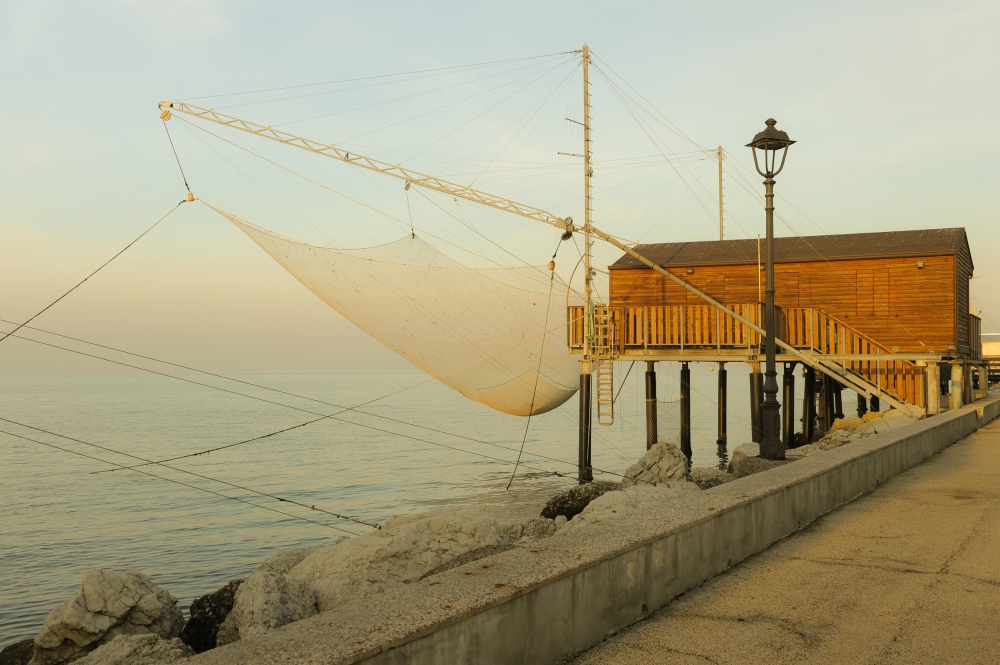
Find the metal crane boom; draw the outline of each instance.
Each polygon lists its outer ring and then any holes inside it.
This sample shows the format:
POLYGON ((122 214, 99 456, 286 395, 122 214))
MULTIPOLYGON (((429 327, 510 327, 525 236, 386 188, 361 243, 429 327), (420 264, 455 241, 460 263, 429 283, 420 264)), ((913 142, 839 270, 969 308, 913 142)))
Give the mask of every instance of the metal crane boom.
MULTIPOLYGON (((586 228, 574 224, 571 217, 561 218, 541 209, 482 192, 475 189, 345 150, 332 145, 309 139, 182 102, 160 102, 161 118, 168 121, 172 112, 178 112, 242 131, 387 175, 419 186, 550 225, 565 231, 583 232, 586 228)), ((761 335, 766 335, 766 331, 762 328, 640 254, 617 239, 588 224, 591 233, 604 240, 761 335)), ((907 406, 877 388, 858 379, 848 373, 826 365, 821 358, 797 349, 777 338, 775 343, 803 362, 834 378, 851 384, 852 388, 867 396, 875 394, 896 408, 906 410, 907 406)))
POLYGON ((573 230, 572 222, 558 217, 538 208, 479 191, 467 186, 455 183, 407 168, 372 158, 328 144, 296 135, 183 102, 159 102, 162 119, 168 120, 172 111, 188 115, 341 161, 399 179, 409 183, 550 225, 563 230, 573 230))

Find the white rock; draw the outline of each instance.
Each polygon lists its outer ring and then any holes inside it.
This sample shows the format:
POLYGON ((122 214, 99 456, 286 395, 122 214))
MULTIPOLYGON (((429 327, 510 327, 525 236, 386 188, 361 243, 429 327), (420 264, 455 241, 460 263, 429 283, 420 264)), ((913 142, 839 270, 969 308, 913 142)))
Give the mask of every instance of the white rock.
POLYGON ((537 539, 549 537, 555 533, 556 527, 554 520, 541 517, 534 517, 524 522, 522 532, 520 538, 531 539, 537 539))
POLYGON ((316 593, 320 611, 326 611, 349 600, 414 581, 463 555, 479 549, 510 544, 510 539, 487 509, 477 506, 455 506, 433 513, 389 518, 382 530, 349 539, 335 546, 322 547, 312 552, 300 563, 290 570, 289 575, 306 582, 316 593))
POLYGON ((786 450, 786 459, 793 459, 791 460, 799 459, 823 450, 816 443, 786 450))
POLYGON ((51 665, 69 661, 121 635, 151 634, 170 639, 178 636, 184 625, 184 618, 175 598, 141 573, 130 571, 119 573, 91 570, 86 573, 80 588, 69 599, 52 609, 35 640, 33 665, 51 665))
POLYGON ((733 475, 714 467, 700 467, 691 469, 691 480, 700 488, 704 490, 730 481, 734 479, 733 475))
POLYGON ((558 531, 567 524, 569 520, 563 515, 559 515, 554 519, 553 524, 556 531, 558 531))
POLYGON ((79 660, 73 661, 74 665, 166 665, 181 662, 194 655, 194 651, 179 639, 165 640, 153 634, 128 635, 119 635, 79 660))
POLYGON ((619 520, 638 513, 646 513, 657 510, 662 510, 664 506, 675 505, 686 498, 702 503, 702 493, 693 482, 679 481, 652 485, 637 485, 608 493, 593 501, 579 514, 564 527, 563 531, 570 531, 613 520, 619 520))
POLYGON ((730 462, 728 468, 729 473, 732 473, 739 460, 745 457, 754 457, 759 456, 760 448, 759 444, 751 442, 741 444, 734 449, 730 455, 730 462))
POLYGON ((686 479, 688 475, 686 458, 679 448, 669 443, 662 442, 652 446, 639 461, 627 468, 622 483, 622 488, 645 484, 653 484, 677 481, 686 479))
POLYGON ((310 617, 318 613, 316 596, 306 583, 296 578, 268 567, 262 564, 242 583, 235 594, 233 608, 219 629, 217 636, 217 644, 222 645, 259 636, 284 625, 310 617))

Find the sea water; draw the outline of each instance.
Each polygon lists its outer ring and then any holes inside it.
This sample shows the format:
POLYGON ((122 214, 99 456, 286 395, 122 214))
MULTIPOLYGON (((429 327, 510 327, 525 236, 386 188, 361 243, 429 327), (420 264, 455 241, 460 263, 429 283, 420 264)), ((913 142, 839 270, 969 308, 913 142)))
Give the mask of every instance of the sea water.
MULTIPOLYGON (((0 516, 0 646, 35 635, 49 611, 76 591, 87 569, 139 570, 178 598, 186 616, 192 600, 250 572, 263 559, 279 551, 327 542, 346 532, 361 534, 371 528, 255 493, 260 492, 371 522, 383 522, 388 515, 426 511, 448 503, 535 504, 576 483, 578 398, 547 414, 528 419, 499 414, 415 373, 281 373, 233 375, 236 379, 319 400, 324 403, 198 374, 182 374, 180 379, 144 374, 0 375, 0 516), (365 414, 350 411, 261 440, 171 462, 172 469, 156 466, 106 472, 116 466, 180 456, 253 438, 329 414, 391 394, 362 408, 365 414), (510 489, 506 489, 523 442, 523 455, 510 489)), ((594 428, 593 455, 595 478, 613 480, 645 452, 644 362, 616 366, 618 391, 615 425, 594 428)), ((716 444, 716 373, 706 364, 692 366, 693 466, 718 466, 727 460, 716 444)), ((677 443, 679 378, 676 363, 659 363, 660 439, 677 443)), ((749 404, 746 372, 730 371, 729 446, 749 440, 749 404)))

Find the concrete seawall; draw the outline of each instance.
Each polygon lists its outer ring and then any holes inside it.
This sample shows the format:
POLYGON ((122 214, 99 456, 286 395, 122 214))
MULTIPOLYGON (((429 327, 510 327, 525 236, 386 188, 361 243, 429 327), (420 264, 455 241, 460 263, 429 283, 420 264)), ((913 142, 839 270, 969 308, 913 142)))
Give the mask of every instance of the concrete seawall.
POLYGON ((586 648, 662 606, 681 593, 750 556, 943 449, 1000 415, 1000 398, 989 398, 960 409, 707 490, 703 506, 689 506, 565 533, 461 566, 380 596, 361 606, 331 612, 285 627, 262 638, 234 644, 198 656, 191 663, 370 663, 374 665, 432 663, 552 663, 586 648))

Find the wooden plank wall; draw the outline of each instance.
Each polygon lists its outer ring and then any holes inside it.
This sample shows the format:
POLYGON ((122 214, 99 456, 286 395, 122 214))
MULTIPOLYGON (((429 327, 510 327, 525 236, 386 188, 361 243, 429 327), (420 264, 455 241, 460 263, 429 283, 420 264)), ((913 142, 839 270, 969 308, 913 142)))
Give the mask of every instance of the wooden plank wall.
MULTIPOLYGON (((778 307, 817 307, 840 319, 888 347, 898 346, 900 351, 925 351, 946 352, 962 343, 967 349, 967 297, 968 281, 960 279, 966 290, 964 315, 958 312, 961 289, 956 290, 956 263, 954 255, 880 259, 861 259, 784 263, 776 264, 775 277, 776 289, 775 300, 778 307), (917 269, 916 261, 924 261, 925 268, 917 269)), ((630 268, 610 270, 610 303, 612 307, 624 306, 702 304, 698 297, 649 269, 630 268)), ((696 266, 689 276, 681 266, 667 269, 723 303, 758 302, 758 273, 755 259, 752 264, 737 266, 696 266)), ((761 300, 765 281, 761 273, 761 300)))
POLYGON ((969 321, 969 280, 972 276, 973 268, 970 253, 961 252, 957 255, 956 268, 956 298, 955 302, 956 314, 956 337, 958 341, 958 349, 960 353, 967 355, 972 353, 972 348, 969 343, 970 338, 969 321))

